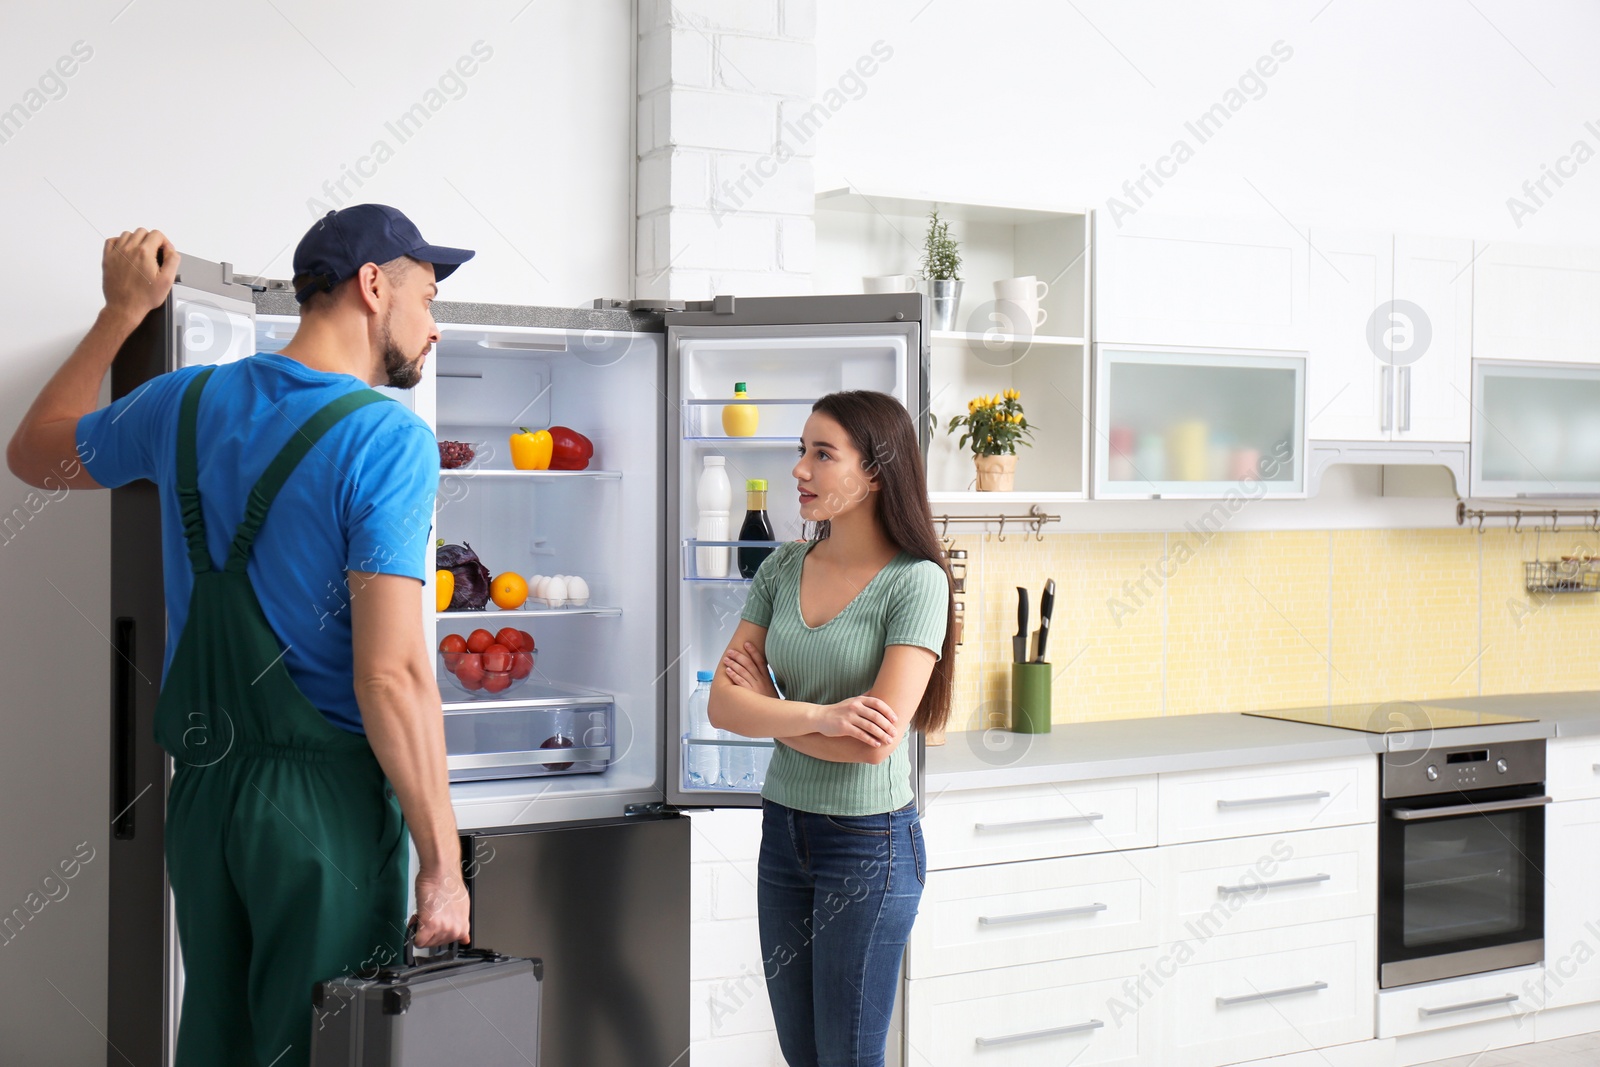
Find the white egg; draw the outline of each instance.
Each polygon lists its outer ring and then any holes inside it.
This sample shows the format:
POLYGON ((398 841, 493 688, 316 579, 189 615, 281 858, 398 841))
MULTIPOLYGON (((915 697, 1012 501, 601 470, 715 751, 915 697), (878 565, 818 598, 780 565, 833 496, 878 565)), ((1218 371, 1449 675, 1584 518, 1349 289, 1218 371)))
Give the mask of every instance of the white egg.
POLYGON ((564 607, 568 594, 567 583, 563 577, 558 575, 549 579, 545 588, 545 597, 550 607, 564 607))
POLYGON ((570 605, 576 607, 583 607, 587 605, 590 593, 587 582, 580 576, 571 576, 567 584, 567 595, 570 605))
POLYGON ((544 590, 548 582, 548 576, 536 575, 529 581, 530 600, 541 605, 544 599, 544 590))

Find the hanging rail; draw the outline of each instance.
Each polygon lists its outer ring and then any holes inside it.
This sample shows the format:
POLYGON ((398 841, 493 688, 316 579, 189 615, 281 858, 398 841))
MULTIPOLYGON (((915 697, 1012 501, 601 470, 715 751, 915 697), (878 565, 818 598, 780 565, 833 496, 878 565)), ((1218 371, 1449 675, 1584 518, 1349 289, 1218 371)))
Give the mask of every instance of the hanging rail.
POLYGON ((1600 509, 1576 509, 1568 508, 1491 510, 1467 508, 1465 502, 1458 502, 1456 513, 1458 525, 1464 525, 1469 518, 1476 518, 1478 531, 1482 532, 1485 518, 1505 518, 1514 520, 1514 529, 1519 532, 1524 518, 1540 523, 1548 519, 1551 525, 1552 532, 1560 532, 1560 522, 1563 517, 1587 520, 1586 525, 1591 531, 1600 532, 1600 509))
POLYGON ((1026 513, 1005 513, 974 515, 945 513, 932 516, 934 520, 941 528, 941 537, 947 537, 949 524, 999 524, 998 540, 1005 541, 1005 527, 1008 522, 1014 522, 1033 532, 1037 540, 1043 540, 1043 525, 1061 520, 1061 515, 1045 513, 1039 505, 1032 505, 1026 513))

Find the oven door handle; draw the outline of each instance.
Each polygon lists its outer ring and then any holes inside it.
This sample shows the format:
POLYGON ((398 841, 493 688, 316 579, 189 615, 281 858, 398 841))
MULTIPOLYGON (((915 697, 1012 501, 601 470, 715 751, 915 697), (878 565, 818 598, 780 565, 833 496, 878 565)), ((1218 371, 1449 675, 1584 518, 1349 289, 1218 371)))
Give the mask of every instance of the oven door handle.
POLYGON ((1482 802, 1429 808, 1397 808, 1392 811, 1394 818, 1409 821, 1537 807, 1552 803, 1553 798, 1546 795, 1532 798, 1482 802))

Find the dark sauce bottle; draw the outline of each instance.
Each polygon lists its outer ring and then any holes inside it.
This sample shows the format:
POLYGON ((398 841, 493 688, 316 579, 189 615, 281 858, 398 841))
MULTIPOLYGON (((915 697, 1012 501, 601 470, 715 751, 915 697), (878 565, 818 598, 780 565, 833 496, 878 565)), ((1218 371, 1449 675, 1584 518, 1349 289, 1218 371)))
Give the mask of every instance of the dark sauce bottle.
MULTIPOLYGON (((748 479, 746 485, 748 510, 738 534, 739 541, 774 541, 773 530, 767 512, 767 481, 763 479, 748 479)), ((739 547, 738 552, 738 565, 741 576, 746 579, 753 578, 762 563, 775 549, 765 547, 739 547)))

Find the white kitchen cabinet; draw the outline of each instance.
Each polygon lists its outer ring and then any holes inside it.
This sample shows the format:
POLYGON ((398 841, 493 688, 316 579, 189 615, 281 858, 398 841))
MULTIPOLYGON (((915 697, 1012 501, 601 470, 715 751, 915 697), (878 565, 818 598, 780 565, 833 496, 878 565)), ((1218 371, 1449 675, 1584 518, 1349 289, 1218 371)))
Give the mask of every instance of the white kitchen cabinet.
POLYGON ((1154 775, 1058 785, 1009 787, 946 793, 928 802, 923 817, 928 869, 933 870, 1153 846, 1156 842, 1156 783, 1154 775))
POLYGON ((1234 933, 1376 914, 1376 823, 1362 824, 1161 847, 1161 883, 1166 902, 1162 911, 1165 927, 1163 942, 1214 934, 1220 931, 1234 933))
POLYGON ((1394 305, 1390 324, 1395 378, 1394 441, 1466 442, 1471 432, 1471 384, 1473 345, 1473 290, 1475 245, 1468 239, 1421 237, 1399 234, 1394 245, 1394 305))
POLYGON ((1547 740, 1546 777, 1547 791, 1556 802, 1581 799, 1600 798, 1600 737, 1567 737, 1547 740))
POLYGON ((1159 1012, 1150 974, 1155 952, 1143 950, 908 981, 904 1059, 908 1067, 1037 1067, 1042 1064, 1072 1064, 1076 1067, 1131 1067, 1178 1062, 1162 1058, 1159 1012))
POLYGON ((1600 497, 1600 365, 1474 360, 1474 411, 1470 486, 1473 497, 1600 497))
POLYGON ((1373 755, 1270 765, 1260 768, 1183 772, 1158 775, 1158 811, 1159 839, 1163 845, 1192 841, 1223 839, 1377 821, 1377 764, 1373 755))
POLYGON ((1600 1002, 1600 916, 1600 825, 1600 799, 1553 803, 1546 808, 1545 922, 1544 997, 1538 1008, 1600 1002))
POLYGON ((1266 496, 1304 496, 1306 358, 1299 354, 1101 344, 1095 347, 1095 425, 1105 433, 1097 442, 1093 490, 1095 498, 1214 498, 1237 495, 1252 499, 1266 496))
POLYGON ((1600 363, 1600 248, 1541 247, 1493 242, 1482 247, 1475 264, 1474 299, 1474 354, 1477 358, 1600 363))
POLYGON ((1291 350, 1303 350, 1309 338, 1307 248, 1304 238, 1285 222, 1164 217, 1140 213, 1114 223, 1102 214, 1096 225, 1095 298, 1095 340, 1104 343, 1291 350))
POLYGON ((1054 960, 1155 945, 1160 936, 1163 884, 1154 848, 947 870, 930 871, 907 949, 907 974, 912 979, 1054 960))
POLYGON ((1461 239, 1431 238, 1363 231, 1313 230, 1310 291, 1312 334, 1307 390, 1308 435, 1316 440, 1465 442, 1469 439, 1472 338, 1472 241, 1461 239))
POLYGON ((1544 978, 1543 964, 1383 990, 1377 992, 1376 1035, 1385 1038, 1494 1020, 1511 1020, 1538 1008, 1537 995, 1544 978))
POLYGON ((1170 989, 1162 989, 1163 1063, 1205 1067, 1368 1039, 1374 1035, 1375 919, 1365 916, 1264 931, 1217 936, 1201 941, 1164 945, 1155 973, 1169 976, 1170 989), (1180 954, 1185 945, 1194 955, 1180 954))
POLYGON ((1385 354, 1374 353, 1368 339, 1368 322, 1392 298, 1394 275, 1394 239, 1391 233, 1312 230, 1309 291, 1311 331, 1307 376, 1308 436, 1313 439, 1384 441, 1391 439, 1393 423, 1393 370, 1385 354))

